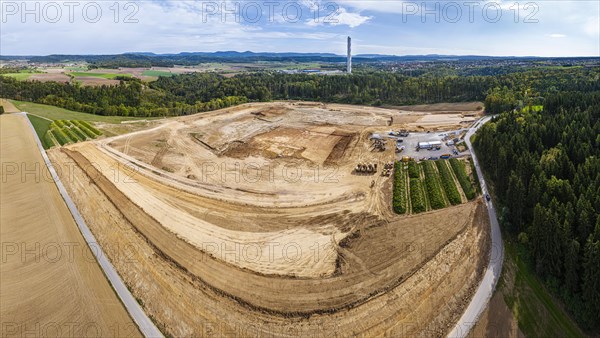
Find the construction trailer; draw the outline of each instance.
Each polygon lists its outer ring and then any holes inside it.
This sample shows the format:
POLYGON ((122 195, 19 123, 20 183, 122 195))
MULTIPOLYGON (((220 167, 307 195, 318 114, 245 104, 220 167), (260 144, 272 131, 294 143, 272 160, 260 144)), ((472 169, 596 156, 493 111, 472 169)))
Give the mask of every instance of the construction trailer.
POLYGON ((429 142, 428 142, 432 148, 440 149, 442 145, 442 142, 440 141, 431 141, 429 142))
POLYGON ((421 149, 430 149, 432 148, 432 144, 431 146, 430 142, 419 142, 418 144, 418 148, 421 149))

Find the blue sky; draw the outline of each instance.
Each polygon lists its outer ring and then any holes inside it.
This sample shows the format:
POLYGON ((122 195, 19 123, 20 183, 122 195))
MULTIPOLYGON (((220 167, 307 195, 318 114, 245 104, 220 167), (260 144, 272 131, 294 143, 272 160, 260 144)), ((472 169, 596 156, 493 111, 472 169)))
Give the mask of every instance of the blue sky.
POLYGON ((600 1, 468 1, 356 1, 350 0, 328 1, 307 0, 289 1, 180 1, 175 0, 122 2, 115 6, 115 1, 30 1, 26 2, 2 0, 0 10, 0 54, 5 55, 85 54, 107 54, 138 51, 165 53, 230 50, 264 52, 321 52, 345 54, 345 36, 353 36, 355 54, 370 53, 402 55, 431 54, 517 56, 600 56, 600 1))

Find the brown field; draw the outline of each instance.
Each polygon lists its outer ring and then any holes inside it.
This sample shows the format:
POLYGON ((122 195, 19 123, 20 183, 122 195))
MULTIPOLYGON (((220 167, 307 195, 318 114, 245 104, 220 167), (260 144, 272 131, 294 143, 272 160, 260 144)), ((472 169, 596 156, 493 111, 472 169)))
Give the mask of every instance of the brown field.
POLYGON ((13 336, 21 337, 26 336, 140 336, 137 327, 130 318, 106 279, 76 225, 53 181, 44 174, 45 165, 36 145, 32 133, 23 115, 4 115, 0 117, 1 133, 0 151, 3 167, 0 197, 2 208, 0 215, 0 229, 3 255, 0 267, 0 319, 2 327, 2 337, 13 336), (31 170, 24 178, 21 172, 15 169, 12 164, 31 170))
POLYGON ((110 79, 98 78, 100 77, 84 76, 86 77, 80 76, 82 77, 76 77, 75 76, 74 81, 80 82, 82 86, 92 86, 113 85, 117 85, 121 82, 118 80, 110 79))
POLYGON ((278 102, 253 104, 153 123, 150 128, 94 142, 87 142, 48 151, 52 160, 64 168, 76 168, 66 185, 79 209, 125 282, 164 332, 176 336, 219 336, 224 334, 290 336, 409 335, 442 336, 450 329, 468 303, 487 262, 489 239, 486 211, 481 200, 414 216, 396 216, 391 210, 391 178, 379 175, 357 175, 352 172, 357 162, 385 163, 394 160, 393 147, 383 152, 371 152, 369 134, 388 125, 391 116, 400 128, 427 114, 415 116, 390 109, 301 102, 278 102), (130 262, 117 255, 123 246, 134 248, 130 262))
POLYGON ((0 105, 4 107, 4 111, 7 113, 15 113, 20 112, 20 110, 14 106, 11 102, 6 99, 1 99, 0 97, 0 105))
POLYGON ((35 73, 37 74, 33 74, 27 79, 30 81, 34 81, 32 80, 43 82, 48 82, 52 81, 57 82, 68 82, 72 79, 70 77, 64 74, 56 73, 35 73))

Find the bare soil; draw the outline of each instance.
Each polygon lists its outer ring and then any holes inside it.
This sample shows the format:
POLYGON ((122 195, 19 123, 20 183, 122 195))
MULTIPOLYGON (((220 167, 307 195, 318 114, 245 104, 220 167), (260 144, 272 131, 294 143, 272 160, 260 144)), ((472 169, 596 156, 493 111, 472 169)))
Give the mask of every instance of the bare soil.
POLYGON ((6 113, 16 113, 20 112, 20 110, 14 106, 11 102, 6 99, 1 99, 0 97, 0 105, 4 107, 5 114, 6 113))
POLYGON ((34 74, 29 77, 28 80, 33 81, 33 80, 43 82, 70 82, 71 78, 68 76, 64 74, 50 73, 37 73, 39 74, 34 74))
POLYGON ((141 336, 135 324, 130 318, 106 279, 78 229, 67 207, 47 171, 25 117, 18 115, 4 115, 0 117, 1 134, 0 151, 3 167, 0 197, 2 208, 0 215, 0 227, 3 255, 0 267, 0 318, 2 329, 1 336, 73 336, 77 337, 94 336, 141 336))
POLYGON ((93 142, 87 142, 49 151, 52 160, 64 168, 75 168, 65 184, 107 254, 136 297, 164 331, 172 335, 222 335, 232 331, 242 336, 253 334, 280 336, 383 335, 444 336, 465 308, 487 262, 488 234, 487 216, 481 200, 413 216, 396 216, 391 210, 391 179, 380 175, 355 175, 352 170, 358 161, 382 164, 394 160, 393 147, 383 152, 372 152, 369 137, 372 131, 388 124, 391 115, 411 122, 413 118, 388 109, 301 102, 280 102, 265 104, 252 104, 160 122, 148 129, 93 142), (118 254, 123 246, 132 247, 131 263, 118 254), (244 168, 253 174, 244 176, 244 168))
POLYGON ((117 85, 121 82, 119 80, 107 79, 97 77, 87 76, 79 76, 81 77, 76 77, 75 76, 74 81, 80 82, 82 86, 91 86, 112 85, 117 85))

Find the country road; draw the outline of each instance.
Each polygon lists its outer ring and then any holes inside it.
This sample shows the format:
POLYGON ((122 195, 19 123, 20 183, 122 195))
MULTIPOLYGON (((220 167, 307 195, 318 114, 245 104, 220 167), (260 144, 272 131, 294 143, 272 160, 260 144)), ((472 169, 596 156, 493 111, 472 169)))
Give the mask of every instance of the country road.
POLYGON ((459 338, 466 337, 472 328, 477 322, 481 314, 485 309, 493 294, 501 273, 502 269, 504 254, 503 242, 495 208, 492 201, 488 201, 485 197, 489 190, 485 182, 484 177, 470 141, 471 136, 484 124, 490 121, 492 117, 484 117, 472 128, 466 133, 465 140, 471 151, 474 163, 488 211, 491 228, 491 254, 488 266, 484 276, 476 292, 468 306, 456 325, 448 335, 448 337, 455 338, 459 338))
POLYGON ((158 329, 145 313, 137 301, 130 292, 122 280, 98 243, 80 214, 76 206, 71 199, 63 185, 57 173, 49 159, 26 113, 17 113, 22 115, 30 127, 45 163, 59 191, 79 229, 88 245, 95 256, 99 265, 116 293, 123 303, 127 311, 139 328, 142 334, 147 337, 164 337, 158 329))

